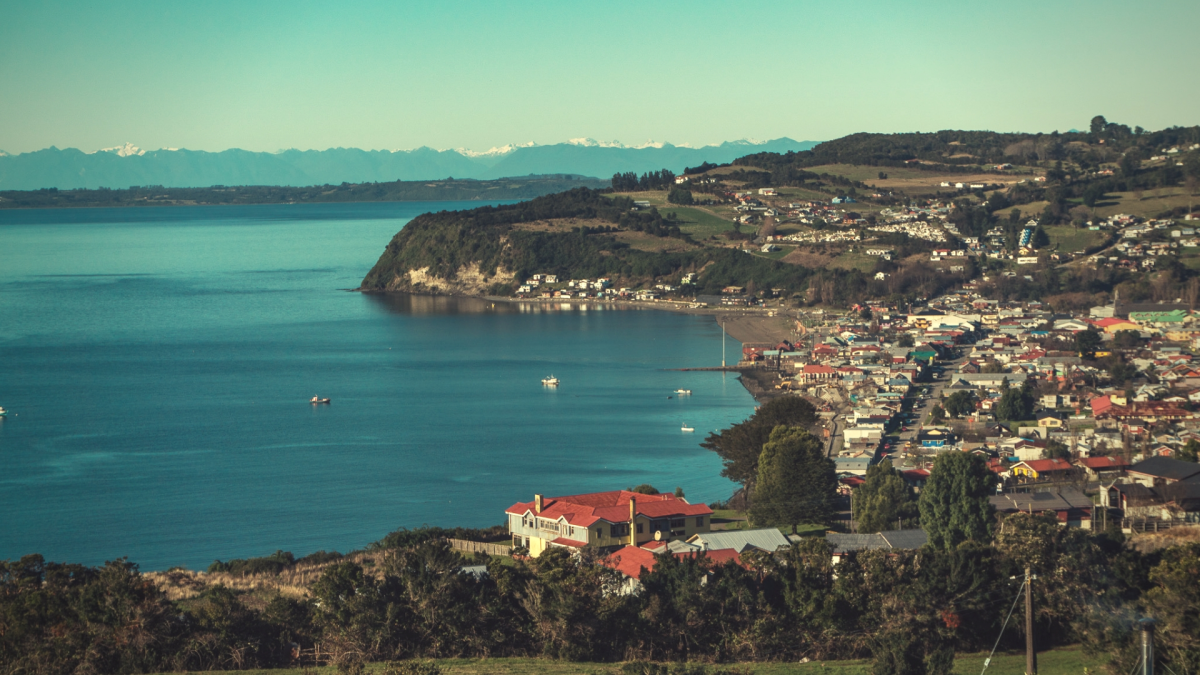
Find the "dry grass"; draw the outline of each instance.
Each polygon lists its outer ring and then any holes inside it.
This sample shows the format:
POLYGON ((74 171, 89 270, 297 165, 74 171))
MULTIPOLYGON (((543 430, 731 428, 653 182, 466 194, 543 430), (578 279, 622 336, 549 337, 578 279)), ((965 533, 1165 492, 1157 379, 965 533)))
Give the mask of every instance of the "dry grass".
POLYGON ((798 247, 781 259, 782 262, 793 264, 814 269, 819 269, 829 266, 836 258, 835 256, 823 253, 817 253, 810 248, 802 247, 798 247))
POLYGON ((309 587, 318 580, 326 568, 339 562, 352 562, 363 565, 368 574, 379 569, 373 564, 388 553, 372 554, 359 553, 344 558, 339 561, 288 568, 278 575, 261 574, 245 575, 200 572, 179 569, 162 572, 149 572, 144 575, 173 601, 187 600, 196 597, 210 587, 222 586, 251 597, 271 595, 278 593, 289 597, 302 598, 309 596, 309 587))
POLYGON ((1176 546, 1200 542, 1200 528, 1190 527, 1180 527, 1156 533, 1138 533, 1130 536, 1127 540, 1128 546, 1144 554, 1176 546))

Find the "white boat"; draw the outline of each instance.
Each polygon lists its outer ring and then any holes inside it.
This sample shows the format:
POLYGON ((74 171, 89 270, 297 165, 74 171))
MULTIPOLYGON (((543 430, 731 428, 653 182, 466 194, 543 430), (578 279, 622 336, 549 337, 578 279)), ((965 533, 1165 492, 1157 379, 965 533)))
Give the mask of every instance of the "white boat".
POLYGON ((317 396, 315 396, 310 399, 310 403, 315 405, 322 404, 330 404, 330 398, 320 398, 317 396))
POLYGON ((4 417, 8 414, 6 410, 2 407, 0 407, 0 417, 4 417))
POLYGON ((684 423, 681 428, 682 433, 683 432, 693 432, 696 430, 692 427, 688 426, 684 423))
POLYGON ((692 391, 689 389, 677 389, 674 393, 681 395, 691 395, 692 391))
POLYGON ((542 379, 541 382, 545 386, 555 387, 559 385, 559 379, 552 375, 542 379))

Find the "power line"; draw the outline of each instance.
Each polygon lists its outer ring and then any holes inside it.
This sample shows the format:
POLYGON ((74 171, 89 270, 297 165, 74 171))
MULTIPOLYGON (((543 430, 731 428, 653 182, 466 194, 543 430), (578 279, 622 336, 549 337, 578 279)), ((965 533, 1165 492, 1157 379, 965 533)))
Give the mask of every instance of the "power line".
POLYGON ((981 675, 986 671, 990 664, 992 658, 998 646, 1008 622, 1017 604, 1021 598, 1025 585, 1024 581, 1019 589, 1008 614, 1003 624, 1000 632, 990 654, 985 660, 983 669, 981 675))

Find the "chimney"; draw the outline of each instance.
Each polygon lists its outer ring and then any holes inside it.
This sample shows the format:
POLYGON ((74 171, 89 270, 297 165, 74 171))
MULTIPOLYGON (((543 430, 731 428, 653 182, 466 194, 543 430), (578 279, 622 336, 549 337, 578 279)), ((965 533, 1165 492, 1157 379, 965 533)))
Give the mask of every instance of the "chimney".
POLYGON ((630 538, 630 546, 636 546, 636 497, 631 496, 629 500, 630 516, 629 532, 630 538))
POLYGON ((539 494, 535 494, 535 513, 540 515, 540 514, 543 509, 544 500, 543 495, 539 494))

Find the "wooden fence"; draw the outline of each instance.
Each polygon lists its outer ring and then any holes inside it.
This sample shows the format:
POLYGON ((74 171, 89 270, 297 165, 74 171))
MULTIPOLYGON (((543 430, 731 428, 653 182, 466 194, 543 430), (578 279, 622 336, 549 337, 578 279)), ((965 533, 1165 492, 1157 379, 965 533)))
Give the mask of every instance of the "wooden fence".
POLYGON ((1150 518, 1124 518, 1121 524, 1122 530, 1126 532, 1150 532, 1152 533, 1190 524, 1188 523, 1161 520, 1150 518))
POLYGON ((507 556, 511 556, 512 552, 511 547, 504 545, 449 538, 447 540, 453 550, 474 553, 484 553, 490 555, 507 556))

